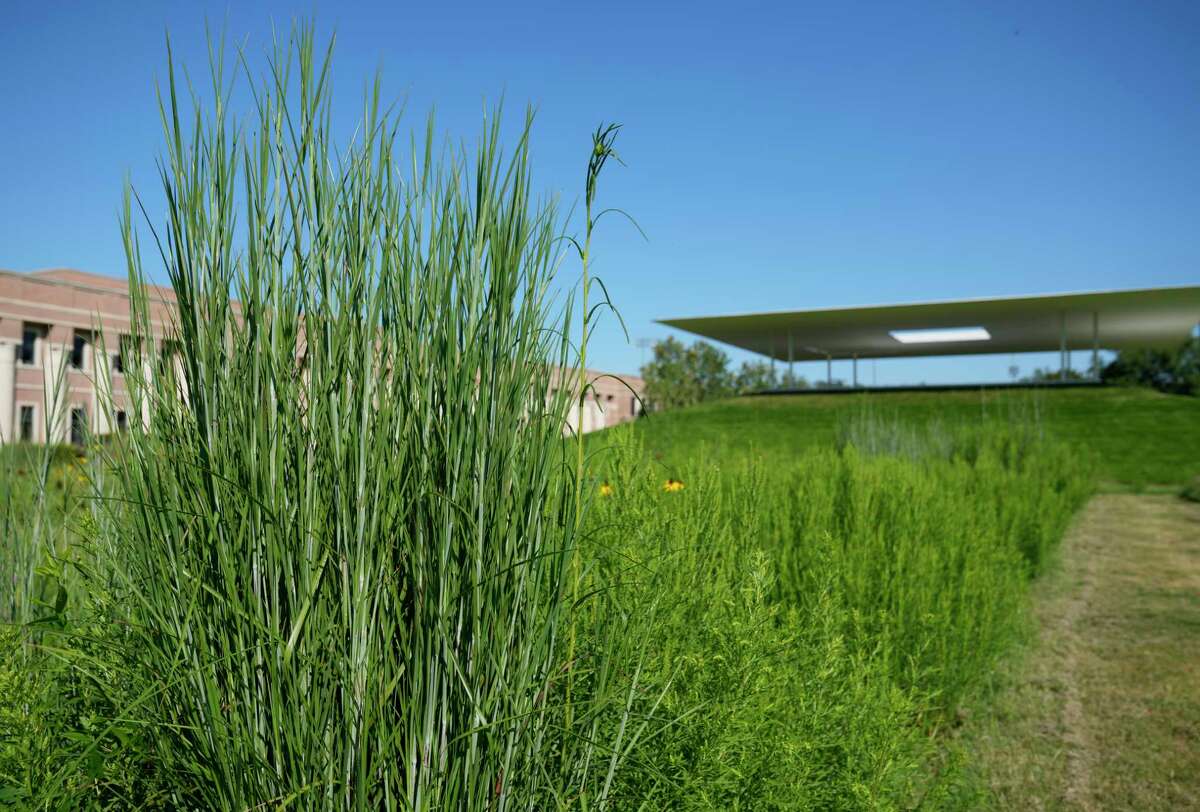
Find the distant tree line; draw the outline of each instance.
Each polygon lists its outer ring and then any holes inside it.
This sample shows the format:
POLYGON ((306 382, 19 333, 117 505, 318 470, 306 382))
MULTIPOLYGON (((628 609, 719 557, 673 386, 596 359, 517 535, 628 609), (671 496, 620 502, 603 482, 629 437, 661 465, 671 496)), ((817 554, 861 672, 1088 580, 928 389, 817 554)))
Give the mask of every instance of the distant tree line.
MULTIPOLYGON (((1200 337, 1190 339, 1175 350, 1136 349, 1119 351, 1111 362, 1101 365, 1099 379, 1106 383, 1120 385, 1134 385, 1150 387, 1166 393, 1200 396, 1200 337)), ((1032 374, 1021 379, 1026 382, 1080 381, 1096 378, 1095 369, 1090 364, 1086 372, 1073 370, 1035 369, 1032 374)))
MULTIPOLYGON (((709 400, 776 389, 803 389, 811 386, 807 380, 786 372, 778 373, 769 361, 746 361, 736 370, 730 368, 729 358, 724 352, 700 339, 687 346, 673 337, 654 343, 652 360, 642 367, 641 374, 645 382, 645 399, 650 410, 661 410, 693 405, 709 400)), ((1200 337, 1190 339, 1175 351, 1157 350, 1122 350, 1107 364, 1101 366, 1100 377, 1105 383, 1147 386, 1168 393, 1200 396, 1200 337)), ((1065 380, 1062 371, 1039 368, 1020 380, 1028 382, 1047 382, 1065 380)), ((1089 366, 1088 371, 1066 370, 1065 379, 1075 381, 1087 380, 1095 377, 1095 370, 1089 366)), ((845 386, 843 381, 833 381, 832 386, 845 386)), ((1013 366, 1009 371, 1016 378, 1017 370, 1013 366)))
POLYGON ((725 353, 704 341, 698 340, 688 346, 673 337, 654 343, 652 360, 642 367, 641 374, 645 382, 645 399, 652 410, 660 410, 693 405, 709 400, 773 389, 797 389, 809 387, 806 379, 786 373, 777 374, 771 363, 764 361, 745 361, 737 371, 730 368, 729 358, 725 353))
POLYGON ((1100 378, 1109 383, 1140 385, 1151 387, 1168 393, 1200 396, 1200 337, 1193 337, 1174 351, 1160 350, 1121 350, 1112 362, 1104 366, 1100 378))

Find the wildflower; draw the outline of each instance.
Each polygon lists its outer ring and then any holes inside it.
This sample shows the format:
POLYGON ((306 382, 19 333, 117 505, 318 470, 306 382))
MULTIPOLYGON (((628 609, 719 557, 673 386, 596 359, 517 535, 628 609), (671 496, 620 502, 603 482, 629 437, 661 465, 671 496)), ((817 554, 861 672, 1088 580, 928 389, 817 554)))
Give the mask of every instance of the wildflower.
POLYGON ((682 481, 671 478, 664 483, 663 490, 666 492, 675 492, 683 490, 685 486, 682 481))
POLYGON ((605 482, 599 486, 599 492, 600 496, 604 497, 608 497, 612 495, 614 491, 613 487, 609 483, 605 482))

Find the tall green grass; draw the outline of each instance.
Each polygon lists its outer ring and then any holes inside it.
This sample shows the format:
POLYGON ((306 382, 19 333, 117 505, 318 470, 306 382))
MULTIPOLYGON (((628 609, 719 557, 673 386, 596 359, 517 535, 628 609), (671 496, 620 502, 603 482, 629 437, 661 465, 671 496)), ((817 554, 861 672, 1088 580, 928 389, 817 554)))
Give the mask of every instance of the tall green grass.
MULTIPOLYGON (((509 157, 502 154, 496 117, 487 124, 472 157, 439 148, 432 132, 402 153, 394 120, 374 92, 367 98, 355 143, 339 146, 330 130, 329 55, 315 54, 312 33, 301 30, 254 89, 256 108, 248 120, 235 121, 221 61, 214 62, 210 103, 182 98, 173 68, 161 100, 167 148, 160 170, 167 220, 152 234, 179 304, 171 339, 179 354, 133 384, 146 425, 134 425, 115 465, 123 472, 112 499, 117 547, 112 564, 137 639, 128 654, 147 696, 126 710, 152 733, 155 760, 177 789, 176 804, 213 809, 246 809, 268 804, 337 809, 533 809, 576 797, 594 747, 549 726, 546 704, 563 672, 559 649, 568 561, 575 542, 578 491, 561 468, 567 393, 548 398, 552 368, 572 365, 567 318, 552 299, 563 224, 553 203, 538 202, 531 190, 527 123, 509 157)), ((127 202, 124 228, 142 347, 150 346, 141 241, 127 202)))
POLYGON ((630 757, 618 791, 628 804, 651 798, 648 808, 834 809, 971 806, 981 800, 965 775, 946 770, 944 729, 985 689, 994 665, 1022 635, 1028 582, 1046 563, 1069 518, 1092 488, 1091 463, 1031 427, 994 423, 972 429, 958 427, 931 440, 919 455, 906 439, 904 455, 866 453, 853 444, 811 450, 782 465, 739 455, 670 469, 685 488, 665 491, 666 472, 636 445, 616 451, 589 541, 597 600, 597 635, 616 625, 637 641, 637 656, 616 670, 641 674, 639 714, 655 723, 654 731, 630 757))

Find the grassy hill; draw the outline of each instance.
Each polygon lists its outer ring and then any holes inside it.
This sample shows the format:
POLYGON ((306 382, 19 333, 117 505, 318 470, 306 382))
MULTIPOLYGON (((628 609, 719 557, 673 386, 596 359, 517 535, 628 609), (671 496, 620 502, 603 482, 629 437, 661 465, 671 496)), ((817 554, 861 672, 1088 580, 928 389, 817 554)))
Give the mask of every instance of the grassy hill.
POLYGON ((830 443, 865 420, 877 426, 900 428, 950 426, 977 420, 1036 421, 1049 434, 1096 454, 1101 479, 1107 484, 1135 488, 1176 485, 1200 473, 1200 399, 1166 395, 1140 388, 879 393, 755 397, 737 398, 651 416, 629 427, 597 436, 599 442, 630 432, 641 439, 648 451, 670 469, 699 453, 714 456, 753 454, 769 459, 785 458, 814 445, 830 443))

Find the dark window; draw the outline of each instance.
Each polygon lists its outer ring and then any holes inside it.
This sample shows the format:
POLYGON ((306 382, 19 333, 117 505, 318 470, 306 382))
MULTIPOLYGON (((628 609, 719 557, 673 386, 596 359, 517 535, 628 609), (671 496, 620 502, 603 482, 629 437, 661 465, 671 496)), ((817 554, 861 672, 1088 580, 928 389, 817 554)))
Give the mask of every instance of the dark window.
POLYGON ((116 414, 116 423, 119 431, 125 431, 128 427, 128 420, 126 411, 122 410, 118 410, 116 414))
POLYGON ((168 374, 168 371, 174 371, 175 358, 179 357, 181 350, 178 342, 170 340, 164 340, 161 345, 160 350, 160 369, 164 374, 168 374))
POLYGON ((83 445, 84 443, 87 431, 87 414, 85 409, 81 408, 72 408, 70 416, 70 442, 74 445, 83 445))
POLYGON ((123 334, 119 336, 117 353, 112 355, 112 371, 119 373, 124 373, 134 361, 136 354, 136 344, 131 336, 123 334))
POLYGON ((85 350, 90 341, 90 334, 85 331, 76 330, 74 334, 72 348, 70 356, 70 364, 72 368, 80 370, 84 369, 85 355, 85 350))
POLYGON ((33 438, 34 422, 34 407, 30 405, 22 405, 20 408, 20 440, 24 442, 32 442, 33 438))
POLYGON ((26 323, 23 327, 22 341, 17 353, 19 361, 24 364, 31 365, 36 364, 36 352, 38 339, 44 336, 46 332, 44 326, 26 323))

